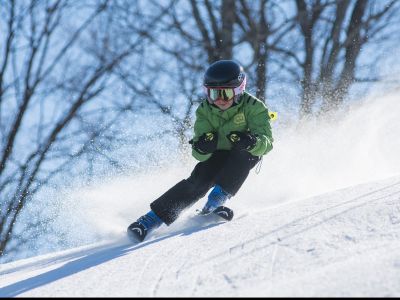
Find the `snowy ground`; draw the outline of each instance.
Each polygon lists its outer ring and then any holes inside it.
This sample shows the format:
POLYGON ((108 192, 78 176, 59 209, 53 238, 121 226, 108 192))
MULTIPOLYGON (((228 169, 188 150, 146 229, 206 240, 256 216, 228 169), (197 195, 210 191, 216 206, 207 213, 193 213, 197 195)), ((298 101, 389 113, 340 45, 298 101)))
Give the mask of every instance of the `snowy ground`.
POLYGON ((313 197, 275 205, 263 210, 240 209, 231 223, 201 223, 191 216, 192 210, 188 211, 171 227, 163 227, 142 244, 135 246, 127 242, 122 231, 116 239, 102 243, 17 261, 0 266, 0 296, 23 296, 36 297, 67 296, 71 297, 166 296, 331 296, 335 297, 350 296, 391 297, 400 296, 400 175, 391 178, 354 186, 313 197))

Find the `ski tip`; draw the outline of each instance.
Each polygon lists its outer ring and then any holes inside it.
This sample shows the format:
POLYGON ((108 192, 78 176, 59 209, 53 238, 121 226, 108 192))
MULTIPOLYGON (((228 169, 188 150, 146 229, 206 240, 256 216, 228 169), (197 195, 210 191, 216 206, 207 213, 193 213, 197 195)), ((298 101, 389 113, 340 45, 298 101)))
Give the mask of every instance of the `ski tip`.
POLYGON ((142 242, 145 238, 147 234, 147 231, 145 227, 144 229, 144 226, 136 222, 133 222, 127 229, 127 234, 129 238, 132 242, 138 243, 142 242))
POLYGON ((234 214, 233 210, 229 208, 224 206, 220 206, 213 212, 216 214, 220 217, 228 221, 231 221, 233 219, 234 215, 234 214))

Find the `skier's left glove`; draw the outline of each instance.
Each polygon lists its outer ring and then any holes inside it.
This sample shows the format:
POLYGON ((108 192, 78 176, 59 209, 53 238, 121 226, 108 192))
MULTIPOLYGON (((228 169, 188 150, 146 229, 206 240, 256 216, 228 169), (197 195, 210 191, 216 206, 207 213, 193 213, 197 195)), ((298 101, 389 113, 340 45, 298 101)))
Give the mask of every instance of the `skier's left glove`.
POLYGON ((255 146, 257 142, 257 137, 253 134, 245 132, 233 131, 227 135, 227 137, 232 144, 234 150, 235 149, 240 151, 242 150, 251 151, 255 146))

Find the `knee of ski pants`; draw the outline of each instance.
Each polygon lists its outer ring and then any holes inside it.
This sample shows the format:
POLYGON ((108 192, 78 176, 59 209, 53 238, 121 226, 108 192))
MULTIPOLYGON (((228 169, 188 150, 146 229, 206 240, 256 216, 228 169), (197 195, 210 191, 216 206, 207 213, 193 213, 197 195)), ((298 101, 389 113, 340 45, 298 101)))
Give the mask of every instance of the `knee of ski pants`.
POLYGON ((150 204, 151 209, 155 212, 160 219, 167 225, 169 225, 173 223, 184 209, 191 206, 200 198, 204 191, 202 190, 198 190, 197 187, 187 180, 182 180, 150 204))
MULTIPOLYGON (((254 163, 258 162, 261 158, 262 157, 252 155, 251 153, 245 150, 234 150, 234 148, 231 152, 231 157, 232 157, 234 161, 239 161, 248 162, 250 166, 254 163)), ((251 167, 250 168, 251 170, 251 167)))
POLYGON ((234 196, 240 188, 246 179, 248 175, 250 170, 260 161, 261 157, 254 156, 246 151, 241 151, 233 150, 226 164, 216 178, 215 183, 219 185, 228 193, 232 196, 234 196))

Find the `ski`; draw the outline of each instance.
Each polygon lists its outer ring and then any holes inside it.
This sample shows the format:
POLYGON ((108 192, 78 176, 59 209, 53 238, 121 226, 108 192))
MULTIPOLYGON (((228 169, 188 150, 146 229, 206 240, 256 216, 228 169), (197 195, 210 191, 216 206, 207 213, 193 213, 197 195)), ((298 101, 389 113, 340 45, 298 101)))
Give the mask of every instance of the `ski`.
POLYGON ((233 218, 234 214, 233 210, 225 206, 220 206, 213 211, 210 211, 212 212, 201 210, 197 210, 197 214, 201 216, 205 216, 216 215, 221 218, 227 221, 231 221, 233 218))

